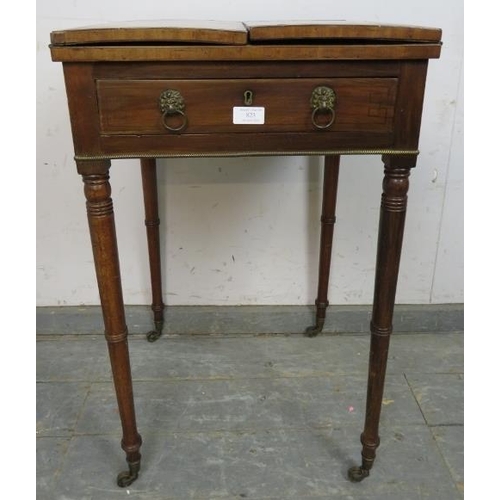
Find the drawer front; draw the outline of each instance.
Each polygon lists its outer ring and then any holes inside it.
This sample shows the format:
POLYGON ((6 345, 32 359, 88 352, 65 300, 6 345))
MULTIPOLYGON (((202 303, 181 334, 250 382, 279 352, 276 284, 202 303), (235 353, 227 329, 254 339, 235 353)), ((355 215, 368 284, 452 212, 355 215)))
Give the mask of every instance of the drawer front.
MULTIPOLYGON (((273 133, 302 132, 333 133, 337 132, 382 133, 392 132, 397 85, 397 78, 307 78, 285 79, 176 80, 119 80, 107 79, 97 80, 97 93, 101 135, 144 135, 230 133, 251 133, 260 132, 273 133), (168 90, 176 91, 182 98, 182 112, 173 111, 160 102, 162 94, 168 90), (235 123, 233 108, 257 108, 257 123, 235 123), (333 91, 333 101, 317 100, 311 103, 311 98, 317 87, 327 87, 333 91)), ((239 117, 246 110, 240 110, 239 117)))

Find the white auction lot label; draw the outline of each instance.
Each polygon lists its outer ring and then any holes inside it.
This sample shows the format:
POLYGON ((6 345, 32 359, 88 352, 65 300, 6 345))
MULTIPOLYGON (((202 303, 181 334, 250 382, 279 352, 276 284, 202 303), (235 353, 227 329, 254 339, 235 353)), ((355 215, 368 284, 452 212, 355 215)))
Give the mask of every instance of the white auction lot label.
POLYGON ((233 124, 239 124, 260 125, 265 123, 265 107, 250 107, 246 106, 244 107, 233 107, 233 124))

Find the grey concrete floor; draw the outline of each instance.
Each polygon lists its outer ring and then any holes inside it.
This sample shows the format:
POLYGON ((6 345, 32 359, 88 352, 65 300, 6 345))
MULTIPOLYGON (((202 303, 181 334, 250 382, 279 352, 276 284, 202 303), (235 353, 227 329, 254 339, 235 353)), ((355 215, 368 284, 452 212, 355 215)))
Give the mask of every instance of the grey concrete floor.
POLYGON ((360 462, 359 436, 363 426, 369 335, 324 335, 311 340, 300 335, 165 336, 152 345, 137 335, 129 337, 138 425, 143 438, 141 475, 131 487, 120 489, 115 484, 116 473, 125 468, 125 458, 120 446, 121 433, 104 338, 91 335, 41 335, 37 344, 37 500, 112 500, 122 498, 138 500, 237 499, 300 499, 411 500, 422 499, 445 500, 463 499, 463 337, 461 333, 422 333, 393 335, 391 345, 380 429, 381 442, 371 476, 361 483, 351 484, 345 475, 350 466, 360 462))

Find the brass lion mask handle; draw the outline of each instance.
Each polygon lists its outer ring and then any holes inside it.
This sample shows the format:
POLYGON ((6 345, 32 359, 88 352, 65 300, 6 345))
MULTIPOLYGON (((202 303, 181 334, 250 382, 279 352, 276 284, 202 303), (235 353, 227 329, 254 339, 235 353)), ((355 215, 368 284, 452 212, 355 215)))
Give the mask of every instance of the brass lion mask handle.
POLYGON ((167 89, 161 93, 159 100, 159 105, 162 116, 162 123, 167 130, 177 133, 182 131, 187 125, 187 117, 184 111, 185 109, 185 103, 183 97, 179 91, 171 89, 167 89), (181 117, 180 124, 176 126, 169 124, 170 118, 177 115, 181 117))
POLYGON ((311 119, 314 126, 319 129, 327 129, 334 123, 336 114, 334 109, 336 101, 336 94, 332 88, 325 86, 318 86, 312 92, 310 100, 310 104, 313 111, 312 112, 311 119), (320 115, 327 115, 327 122, 325 123, 319 121, 320 115))

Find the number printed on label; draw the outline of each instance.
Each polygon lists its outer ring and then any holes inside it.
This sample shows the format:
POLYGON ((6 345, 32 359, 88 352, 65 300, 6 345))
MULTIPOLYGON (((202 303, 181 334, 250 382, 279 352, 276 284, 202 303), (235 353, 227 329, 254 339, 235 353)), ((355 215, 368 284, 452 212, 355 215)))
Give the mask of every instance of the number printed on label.
POLYGON ((265 107, 233 107, 233 124, 261 125, 265 123, 265 107))

